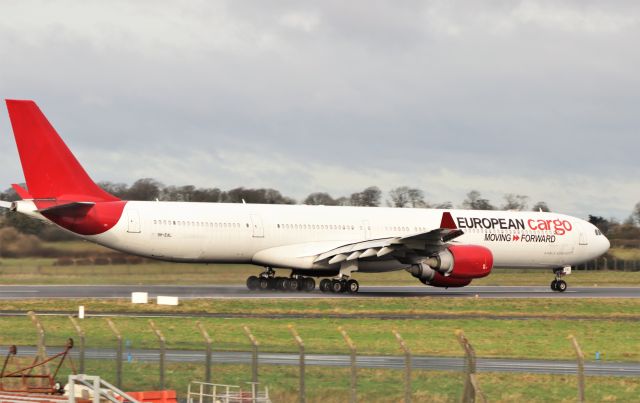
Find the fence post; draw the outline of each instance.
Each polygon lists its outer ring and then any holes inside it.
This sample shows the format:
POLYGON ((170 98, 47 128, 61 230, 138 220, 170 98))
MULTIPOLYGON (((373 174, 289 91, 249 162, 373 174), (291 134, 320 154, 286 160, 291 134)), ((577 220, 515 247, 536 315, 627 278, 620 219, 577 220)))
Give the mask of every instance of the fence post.
POLYGON ((407 403, 411 402, 411 395, 412 397, 411 388, 412 390, 411 381, 411 375, 412 365, 411 354, 410 350, 397 330, 393 329, 392 331, 405 355, 405 402, 407 403))
POLYGON ((197 321, 196 324, 205 340, 206 346, 205 370, 205 383, 211 383, 211 373, 212 351, 212 340, 206 330, 203 326, 200 321, 197 321))
POLYGON ((603 257, 604 269, 604 270, 608 270, 608 259, 605 257, 603 257))
MULTIPOLYGON (((37 345, 38 352, 37 354, 41 361, 45 361, 48 357, 46 351, 46 332, 42 324, 37 316, 34 311, 29 311, 28 315, 35 326, 37 331, 38 337, 37 345)), ((48 363, 41 366, 41 375, 50 375, 50 368, 48 363)))
POLYGON ((165 385, 165 366, 166 344, 166 340, 162 333, 156 326, 153 320, 149 319, 149 324, 152 330, 155 334, 158 339, 160 346, 160 353, 159 370, 160 372, 159 377, 160 389, 164 391, 165 385))
POLYGON ((116 360, 116 386, 122 390, 122 374, 123 352, 123 339, 121 334, 113 322, 110 318, 106 318, 109 327, 116 337, 118 343, 117 347, 116 360))
POLYGON ((581 403, 585 401, 585 386, 584 363, 584 356, 582 351, 576 339, 573 335, 568 336, 575 350, 577 359, 577 365, 578 387, 578 402, 581 403))
POLYGON ((79 372, 84 375, 85 367, 85 334, 81 327, 80 327, 78 323, 73 316, 68 316, 77 333, 80 341, 79 350, 79 372))
POLYGON ((459 342, 465 353, 465 382, 462 401, 465 403, 468 402, 475 402, 477 401, 486 402, 486 399, 484 395, 481 391, 476 376, 476 354, 474 349, 464 334, 463 330, 457 329, 455 333, 459 342))
POLYGON ((351 366, 350 399, 350 403, 355 403, 357 400, 357 377, 356 354, 356 347, 352 340, 343 328, 341 326, 337 329, 342 335, 350 351, 351 366))
POLYGON ((252 382, 258 383, 258 351, 259 343, 253 335, 248 327, 244 326, 243 328, 245 333, 249 339, 252 345, 252 382))
POLYGON ((305 376, 305 350, 304 343, 293 325, 289 325, 288 327, 293 337, 299 348, 299 355, 300 353, 299 362, 299 403, 306 403, 305 376))

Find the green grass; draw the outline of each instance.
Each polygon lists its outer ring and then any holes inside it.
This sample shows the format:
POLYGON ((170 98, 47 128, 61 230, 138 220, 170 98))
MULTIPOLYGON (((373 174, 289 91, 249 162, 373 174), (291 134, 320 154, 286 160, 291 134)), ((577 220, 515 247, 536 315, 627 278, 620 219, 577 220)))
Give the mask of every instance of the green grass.
MULTIPOLYGON (((496 402, 524 401, 529 402, 574 402, 577 396, 577 376, 563 375, 514 374, 504 373, 478 373, 478 379, 482 390, 489 401, 496 402)), ((458 372, 414 370, 412 378, 412 400, 418 402, 459 402, 463 389, 463 374, 458 372)), ((306 367, 305 381, 307 401, 336 403, 349 401, 350 374, 349 368, 306 367)), ((357 395, 359 401, 376 402, 399 402, 404 398, 403 370, 377 369, 357 369, 357 395)), ((629 377, 586 377, 586 401, 639 402, 640 380, 629 377)), ((268 386, 271 399, 276 402, 298 402, 299 371, 297 366, 270 366, 264 365, 259 367, 259 382, 268 386)), ((159 372, 157 363, 134 362, 123 364, 123 388, 127 391, 134 391, 159 389, 159 372)), ((176 389, 179 397, 186 398, 188 382, 204 379, 204 365, 195 363, 168 363, 166 367, 165 388, 176 389)), ((250 380, 250 367, 246 365, 213 365, 212 378, 214 383, 237 385, 248 389, 246 382, 250 380)), ((115 380, 115 364, 107 361, 87 361, 87 372, 100 374, 111 381, 115 380)), ((68 371, 63 371, 59 378, 63 380, 68 371)))
MULTIPOLYGON (((575 334, 589 359, 599 350, 607 360, 640 361, 640 351, 637 347, 640 330, 640 302, 635 299, 610 299, 594 300, 576 299, 502 300, 427 298, 391 298, 383 304, 371 299, 281 300, 200 300, 184 301, 179 312, 266 313, 313 313, 320 317, 305 319, 225 318, 200 318, 220 348, 245 351, 249 346, 241 327, 250 326, 266 351, 294 351, 287 326, 292 323, 296 325, 307 346, 308 351, 323 352, 345 351, 337 327, 342 325, 351 334, 360 352, 370 354, 398 354, 399 350, 390 330, 397 329, 405 338, 416 354, 449 356, 460 355, 460 349, 453 335, 455 329, 462 328, 474 344, 479 355, 490 357, 533 358, 542 357, 570 359, 574 355, 566 336, 575 334), (437 313, 455 315, 446 319, 370 319, 361 316, 373 314, 437 313), (331 318, 326 316, 335 313, 352 315, 346 318, 331 318), (504 319, 485 318, 477 315, 495 315, 504 319), (564 319, 564 315, 577 316, 584 319, 564 319), (536 315, 526 320, 519 317, 536 315)), ((85 300, 81 301, 15 301, 6 303, 3 309, 20 310, 61 310, 76 311, 78 304, 84 304, 87 313, 139 311, 171 312, 174 308, 149 305, 133 306, 124 301, 85 300)), ((203 346, 193 318, 156 318, 156 322, 163 331, 170 345, 176 348, 198 349, 203 346)), ((0 321, 0 344, 33 344, 35 335, 32 324, 26 317, 2 317, 0 321)), ((155 337, 149 328, 147 318, 113 318, 123 334, 137 347, 156 346, 155 337)), ((103 318, 90 317, 82 321, 90 346, 113 346, 113 337, 103 318)), ((47 339, 60 345, 75 333, 67 317, 41 317, 49 335, 47 339)))
MULTIPOLYGON (((265 299, 187 299, 180 302, 179 312, 195 314, 205 313, 264 314, 312 314, 324 316, 334 314, 358 315, 373 314, 407 314, 485 315, 561 319, 567 316, 577 316, 581 318, 606 319, 640 318, 640 299, 607 298, 591 299, 578 298, 574 299, 541 298, 535 299, 455 298, 433 297, 399 297, 397 298, 384 298, 383 302, 377 299, 367 298, 335 299, 336 298, 300 299, 273 298, 265 299)), ((23 300, 3 301, 2 310, 35 311, 54 311, 76 313, 78 305, 83 305, 88 313, 151 312, 168 313, 177 312, 175 307, 150 304, 131 304, 129 300, 95 299, 61 299, 54 302, 47 300, 23 300)))
MULTIPOLYGON (((597 350, 606 361, 639 362, 640 321, 626 319, 640 316, 640 301, 633 299, 562 299, 517 300, 430 298, 392 298, 381 301, 362 299, 277 300, 187 300, 176 310, 184 312, 287 313, 314 313, 325 317, 314 319, 199 318, 213 339, 214 351, 249 351, 250 344, 242 328, 248 326, 259 341, 261 351, 298 352, 287 326, 293 323, 304 340, 307 353, 348 353, 337 327, 343 326, 354 341, 360 354, 401 355, 400 349, 390 330, 398 329, 415 355, 463 356, 454 334, 455 329, 463 329, 480 357, 555 359, 574 359, 574 352, 567 338, 570 333, 576 336, 588 360, 592 360, 597 350), (490 314, 499 316, 542 315, 536 319, 486 319, 475 317, 444 319, 397 319, 381 320, 361 318, 366 313, 392 313, 490 314), (352 318, 338 319, 325 316, 334 313, 352 314, 352 318), (579 316, 592 319, 572 320, 563 319, 563 315, 579 316)), ((490 401, 574 401, 576 394, 576 376, 481 373, 478 380, 490 401)), ((461 373, 454 372, 421 371, 414 370, 413 401, 447 402, 459 400, 462 389, 461 373)), ((308 402, 340 402, 348 400, 348 368, 308 367, 307 380, 308 402)), ((358 371, 360 401, 400 401, 403 395, 402 370, 363 369, 358 371)), ((140 310, 170 312, 176 308, 151 305, 132 305, 125 301, 7 301, 3 309, 76 310, 78 304, 84 304, 88 313, 140 310)), ((640 393, 640 380, 635 378, 587 377, 587 397, 589 401, 634 401, 640 393)), ((166 338, 168 348, 203 350, 204 343, 195 325, 196 318, 155 318, 155 322, 166 338)), ((260 369, 261 382, 269 386, 275 401, 294 402, 297 398, 297 367, 262 365, 260 369)), ((28 317, 0 317, 0 345, 35 345, 37 335, 28 317)), ((133 348, 157 348, 158 343, 145 318, 113 317, 113 321, 133 348)), ((124 364, 126 390, 147 390, 158 387, 158 364, 134 362, 124 364)), ((203 364, 169 363, 167 367, 167 386, 176 389, 183 396, 190 381, 203 379, 203 364)), ((115 348, 116 342, 104 318, 90 317, 79 322, 86 333, 87 347, 115 348)), ((47 345, 63 345, 68 337, 77 338, 70 321, 65 317, 39 316, 47 332, 47 345)), ((249 365, 214 365, 213 380, 218 383, 241 384, 251 378, 249 365)), ((115 382, 114 361, 89 361, 86 372, 100 375, 115 382)))

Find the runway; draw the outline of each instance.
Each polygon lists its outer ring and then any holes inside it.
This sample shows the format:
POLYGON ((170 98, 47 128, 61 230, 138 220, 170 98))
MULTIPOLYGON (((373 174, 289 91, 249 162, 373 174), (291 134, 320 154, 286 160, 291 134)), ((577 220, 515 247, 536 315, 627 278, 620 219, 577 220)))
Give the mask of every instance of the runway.
MULTIPOLYGON (((483 358, 477 358, 477 370, 481 372, 509 372, 551 374, 577 374, 577 365, 575 361, 483 358)), ((594 376, 640 376, 640 364, 632 363, 597 361, 586 361, 584 374, 594 376)), ((413 369, 463 371, 465 359, 456 357, 413 356, 412 360, 413 369)), ((359 355, 356 360, 357 367, 369 368, 403 369, 405 364, 403 356, 359 355)), ((350 366, 350 355, 314 354, 305 354, 305 364, 311 366, 346 367, 350 366)), ((259 365, 299 365, 299 355, 290 353, 266 353, 261 352, 258 356, 259 365)), ((212 364, 251 364, 251 352, 212 352, 212 364)), ((166 360, 172 362, 195 363, 204 363, 205 353, 201 351, 185 350, 166 350, 166 360)), ((123 361, 156 362, 160 359, 158 350, 146 349, 127 349, 123 353, 123 361)), ((98 349, 92 348, 85 351, 86 359, 116 360, 116 351, 112 349, 98 349)), ((19 346, 18 356, 33 356, 36 352, 36 348, 19 346)), ((53 347, 46 349, 50 355, 62 350, 58 348, 53 347)), ((72 351, 72 357, 76 363, 78 359, 78 351, 72 351)), ((6 348, 0 348, 0 355, 6 355, 6 348)))
POLYGON ((362 286, 358 294, 343 294, 323 293, 317 290, 312 292, 250 291, 243 285, 189 286, 143 285, 2 285, 0 289, 0 300, 55 299, 70 299, 93 298, 103 299, 116 298, 130 298, 132 292, 149 292, 149 297, 154 298, 159 295, 176 296, 182 299, 212 298, 231 299, 285 298, 290 299, 323 298, 356 298, 423 297, 494 298, 640 298, 640 287, 569 287, 567 291, 562 293, 551 291, 548 286, 473 286, 445 289, 422 286, 362 286))

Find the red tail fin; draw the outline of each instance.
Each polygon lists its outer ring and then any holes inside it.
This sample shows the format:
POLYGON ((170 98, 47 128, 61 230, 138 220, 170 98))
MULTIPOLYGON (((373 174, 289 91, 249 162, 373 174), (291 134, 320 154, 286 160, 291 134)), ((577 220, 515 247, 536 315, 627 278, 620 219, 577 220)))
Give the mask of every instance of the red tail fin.
POLYGON ((114 201, 119 199, 102 190, 94 183, 62 140, 35 103, 27 100, 6 100, 8 110, 29 194, 36 199, 54 198, 59 200, 80 201, 114 201))

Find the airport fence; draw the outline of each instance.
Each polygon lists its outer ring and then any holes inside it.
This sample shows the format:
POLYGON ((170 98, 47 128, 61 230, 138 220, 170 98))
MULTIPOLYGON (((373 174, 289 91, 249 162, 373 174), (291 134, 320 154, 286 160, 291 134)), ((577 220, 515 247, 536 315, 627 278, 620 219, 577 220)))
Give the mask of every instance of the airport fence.
MULTIPOLYGON (((107 364, 99 365, 87 358, 86 334, 78 320, 70 315, 70 321, 77 334, 79 341, 74 355, 81 373, 87 372, 109 380, 114 379, 116 386, 123 390, 131 390, 131 377, 144 376, 129 366, 124 370, 124 363, 132 364, 133 355, 138 355, 138 359, 145 362, 146 379, 152 384, 147 386, 160 389, 175 388, 178 384, 173 378, 187 377, 185 385, 193 381, 228 383, 229 378, 216 379, 218 369, 225 365, 241 364, 244 368, 233 373, 236 383, 250 379, 248 383, 254 387, 262 382, 262 371, 274 367, 291 378, 297 378, 297 402, 306 402, 308 398, 307 382, 318 374, 310 374, 308 362, 315 359, 314 366, 348 367, 348 373, 341 372, 340 377, 348 380, 348 393, 343 394, 337 401, 358 402, 358 393, 363 386, 360 377, 367 364, 363 364, 370 356, 358 355, 357 344, 342 326, 336 329, 349 353, 349 359, 337 364, 334 357, 318 364, 316 356, 306 351, 304 341, 294 326, 289 324, 288 330, 292 345, 298 350, 297 364, 293 359, 286 362, 275 353, 261 351, 263 341, 258 340, 247 325, 242 328, 251 347, 250 351, 238 351, 223 364, 220 359, 214 360, 213 341, 201 322, 194 322, 194 333, 197 329, 202 337, 202 350, 182 355, 184 361, 188 361, 189 365, 177 370, 167 366, 167 340, 161 329, 150 318, 147 330, 155 334, 157 342, 156 348, 149 350, 146 359, 142 353, 132 354, 125 336, 111 318, 103 318, 113 335, 114 342, 110 349, 88 351, 95 357, 100 355, 107 364), (295 364, 297 371, 289 370, 295 364)), ((455 335, 464 357, 462 364, 453 368, 461 373, 461 401, 466 402, 486 402, 487 400, 477 373, 478 358, 471 342, 462 330, 456 330, 455 335)), ((397 340, 398 352, 402 354, 404 365, 386 366, 395 372, 402 368, 402 398, 396 395, 394 399, 406 402, 423 400, 415 384, 414 366, 422 358, 413 355, 409 346, 396 329, 391 329, 390 334, 397 340)), ((584 355, 576 338, 570 335, 567 347, 572 346, 577 356, 573 373, 577 376, 576 397, 579 402, 585 401, 585 368, 584 355)), ((37 358, 44 360, 47 355, 47 331, 37 315, 30 311, 29 316, 36 330, 36 347, 33 351, 37 358)), ((180 346, 180 341, 173 341, 173 346, 180 346)), ((376 365, 384 366, 384 361, 379 361, 376 365)))
POLYGON ((575 270, 605 270, 628 271, 640 271, 640 261, 633 259, 620 259, 613 256, 604 256, 575 266, 575 270))

